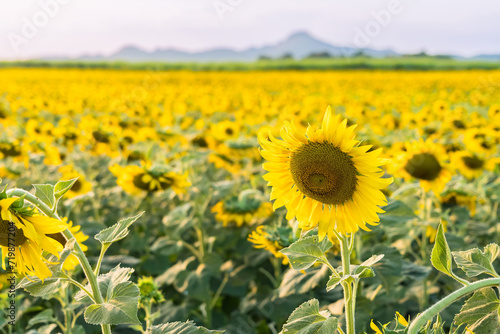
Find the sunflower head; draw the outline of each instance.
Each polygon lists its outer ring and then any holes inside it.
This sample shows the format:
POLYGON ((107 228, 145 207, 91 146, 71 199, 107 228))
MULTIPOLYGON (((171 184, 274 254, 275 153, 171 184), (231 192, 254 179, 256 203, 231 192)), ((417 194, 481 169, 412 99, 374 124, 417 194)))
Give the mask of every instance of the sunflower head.
POLYGON ((277 258, 281 259, 283 264, 285 265, 289 264, 287 256, 278 251, 288 246, 292 243, 283 239, 280 235, 281 233, 276 228, 272 228, 268 226, 261 225, 256 228, 256 230, 249 234, 248 239, 253 245, 256 248, 260 249, 264 249, 270 252, 277 258))
POLYGON ((456 169, 465 177, 470 180, 481 176, 484 171, 492 171, 495 167, 496 163, 500 159, 489 156, 482 154, 478 154, 468 151, 458 151, 453 154, 451 159, 456 169))
POLYGON ((382 149, 370 151, 371 145, 360 146, 360 142, 354 139, 354 130, 357 125, 347 126, 347 120, 334 115, 329 107, 325 113, 321 129, 309 126, 305 132, 300 131, 295 123, 285 122, 280 131, 281 140, 277 138, 269 131, 262 131, 259 135, 262 156, 269 162, 263 164, 264 169, 270 172, 263 177, 273 188, 271 192, 271 200, 275 199, 274 205, 275 209, 284 205, 288 210, 287 219, 297 218, 300 228, 311 229, 319 225, 319 235, 321 240, 327 233, 332 240, 335 235, 334 230, 341 233, 354 233, 360 228, 368 230, 367 224, 375 225, 379 220, 377 213, 384 212, 378 207, 386 204, 386 199, 380 190, 391 183, 392 179, 382 177, 385 173, 378 167, 386 163, 386 159, 379 158, 382 149))
POLYGON ((442 194, 441 199, 441 204, 444 210, 459 206, 467 207, 469 211, 471 216, 474 216, 476 212, 476 207, 478 199, 477 196, 471 194, 465 191, 460 190, 456 189, 452 189, 454 190, 449 190, 442 194))
POLYGON ((186 193, 186 188, 191 185, 187 180, 187 174, 182 175, 162 167, 148 168, 135 165, 131 165, 124 167, 115 164, 108 169, 118 178, 117 183, 127 192, 133 195, 139 195, 145 193, 153 193, 166 190, 171 188, 173 190, 177 193, 186 193))
POLYGON ((158 286, 152 277, 141 276, 138 281, 138 285, 140 292, 140 304, 144 306, 150 303, 159 303, 165 301, 164 297, 158 287, 158 286))
POLYGON ((58 220, 40 214, 37 210, 24 205, 24 200, 16 197, 8 197, 4 192, 0 194, 0 213, 1 217, 0 226, 0 247, 2 251, 2 268, 6 270, 5 261, 5 257, 10 257, 15 254, 17 268, 11 268, 11 271, 16 271, 21 274, 36 276, 43 280, 51 276, 51 272, 48 267, 45 258, 41 255, 44 250, 59 258, 59 252, 63 250, 63 244, 49 236, 52 234, 57 234, 63 231, 67 228, 66 224, 58 220))
POLYGON ((452 175, 447 164, 447 155, 443 146, 436 144, 430 140, 420 141, 406 142, 406 151, 401 154, 395 161, 393 168, 395 174, 403 177, 407 180, 418 180, 425 191, 433 190, 438 197, 445 185, 450 180, 452 175))
POLYGON ((257 219, 264 219, 268 217, 272 214, 272 207, 269 203, 261 201, 257 196, 251 196, 248 191, 244 191, 238 196, 234 196, 227 198, 223 201, 218 202, 212 209, 212 212, 216 214, 216 219, 222 222, 224 227, 230 224, 235 224, 239 227, 245 224, 251 224, 257 219))

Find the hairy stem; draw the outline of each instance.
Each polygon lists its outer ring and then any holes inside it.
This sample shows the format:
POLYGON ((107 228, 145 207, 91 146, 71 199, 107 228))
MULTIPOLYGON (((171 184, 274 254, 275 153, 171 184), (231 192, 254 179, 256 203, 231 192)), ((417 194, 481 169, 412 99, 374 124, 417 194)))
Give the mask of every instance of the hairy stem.
MULTIPOLYGON (((342 285, 344 292, 345 309, 346 315, 345 314, 346 324, 346 334, 355 334, 355 296, 355 292, 353 291, 356 287, 348 282, 344 282, 342 285)), ((342 267, 344 276, 350 275, 350 262, 349 239, 344 235, 340 235, 339 240, 341 245, 342 267)))
POLYGON ((475 282, 463 287, 447 296, 429 308, 412 321, 407 334, 417 334, 420 329, 425 326, 425 324, 440 312, 444 309, 450 305, 455 301, 467 294, 479 289, 490 286, 499 285, 500 283, 500 278, 489 278, 491 279, 486 279, 475 282))

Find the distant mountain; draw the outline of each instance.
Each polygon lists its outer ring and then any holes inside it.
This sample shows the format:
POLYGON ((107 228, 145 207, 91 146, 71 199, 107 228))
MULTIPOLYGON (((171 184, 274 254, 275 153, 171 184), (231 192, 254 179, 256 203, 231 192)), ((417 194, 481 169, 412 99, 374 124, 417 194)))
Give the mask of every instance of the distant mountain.
MULTIPOLYGON (((319 40, 304 32, 299 32, 289 36, 286 40, 275 45, 271 45, 258 48, 251 48, 241 51, 237 51, 230 49, 215 49, 199 52, 187 52, 172 48, 158 49, 152 52, 146 51, 134 46, 126 46, 110 56, 96 55, 87 55, 77 58, 73 58, 70 60, 103 61, 116 61, 139 62, 157 61, 160 62, 214 62, 237 61, 254 61, 263 56, 273 58, 277 58, 286 55, 290 55, 296 59, 301 59, 315 53, 327 53, 333 56, 344 56, 349 57, 361 51, 366 55, 378 58, 392 56, 398 56, 398 54, 391 50, 360 49, 348 47, 335 46, 319 40)), ((69 60, 69 58, 51 57, 42 60, 69 60)))
POLYGON ((473 60, 490 61, 500 61, 500 55, 490 54, 481 54, 483 55, 479 55, 469 58, 469 59, 473 60))
MULTIPOLYGON (((109 56, 99 55, 85 55, 77 58, 57 57, 45 58, 41 60, 58 61, 72 60, 77 61, 115 61, 138 62, 225 62, 229 61, 244 62, 250 62, 258 60, 260 57, 279 58, 287 55, 297 59, 302 59, 313 54, 318 55, 327 55, 337 57, 343 56, 347 57, 351 57, 357 54, 363 54, 374 58, 397 57, 401 55, 389 49, 383 50, 379 50, 367 48, 361 49, 351 47, 335 46, 315 38, 306 32, 297 32, 278 44, 255 48, 251 48, 241 51, 237 51, 227 48, 213 49, 200 52, 189 52, 180 50, 173 48, 160 48, 151 52, 141 49, 135 46, 128 46, 124 47, 117 52, 109 56)), ((448 57, 457 60, 500 61, 500 55, 493 55, 480 55, 469 58, 454 55, 444 56, 434 56, 437 57, 448 57)), ((412 56, 428 56, 424 52, 412 56)))

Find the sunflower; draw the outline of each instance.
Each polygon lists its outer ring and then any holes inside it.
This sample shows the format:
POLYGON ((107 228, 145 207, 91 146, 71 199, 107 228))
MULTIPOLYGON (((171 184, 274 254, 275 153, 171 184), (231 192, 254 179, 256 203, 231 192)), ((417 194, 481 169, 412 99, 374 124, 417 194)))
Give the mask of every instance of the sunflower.
POLYGON ((478 201, 477 196, 472 195, 460 190, 447 190, 441 197, 441 204, 444 210, 453 207, 458 206, 462 206, 467 207, 470 212, 470 216, 474 216, 476 212, 476 206, 478 201))
POLYGON ((187 187, 191 185, 187 180, 187 173, 182 175, 172 171, 168 171, 163 168, 154 168, 150 169, 134 165, 130 165, 123 167, 116 164, 109 168, 112 173, 118 178, 117 184, 130 194, 135 195, 139 195, 143 193, 152 193, 165 190, 171 188, 177 193, 185 193, 187 187))
POLYGON ((464 137, 464 141, 466 148, 475 153, 490 155, 495 153, 496 147, 495 132, 490 129, 486 128, 471 128, 466 131, 464 137))
POLYGON ((75 170, 73 166, 67 165, 68 166, 63 166, 58 169, 58 172, 62 174, 61 180, 68 180, 78 178, 69 191, 64 195, 68 198, 72 198, 81 195, 85 194, 91 191, 92 187, 90 183, 86 179, 84 175, 75 170))
POLYGON ((240 133, 240 127, 238 123, 227 120, 211 125, 211 133, 214 138, 219 141, 225 141, 225 140, 238 137, 240 133))
POLYGON ((267 232, 268 227, 262 225, 257 227, 257 229, 251 233, 248 237, 248 241, 254 244, 254 247, 260 249, 264 249, 270 252, 277 258, 282 259, 282 263, 287 266, 288 262, 288 258, 283 254, 278 252, 286 246, 280 244, 272 235, 267 232))
POLYGON ((64 159, 65 159, 66 155, 64 152, 59 150, 56 146, 52 145, 47 145, 44 150, 45 151, 45 155, 44 164, 50 166, 57 166, 62 164, 64 159))
POLYGON ((250 159, 257 162, 261 162, 261 156, 258 149, 258 143, 253 141, 249 139, 243 139, 239 140, 230 140, 226 141, 225 145, 227 156, 236 157, 241 160, 242 159, 250 159))
POLYGON ((492 105, 491 105, 488 111, 488 115, 490 120, 500 119, 500 104, 494 104, 492 105))
POLYGON ((451 179, 452 175, 446 164, 447 155, 443 146, 434 143, 430 140, 409 142, 405 143, 406 151, 397 158, 397 162, 393 167, 395 174, 401 176, 408 181, 415 179, 419 180, 421 187, 427 192, 432 189, 438 197, 446 184, 451 179))
POLYGON ((0 165, 0 179, 7 178, 12 180, 18 178, 21 174, 20 172, 16 171, 4 166, 0 165))
POLYGON ((216 214, 216 219, 222 222, 224 227, 234 223, 240 228, 243 224, 250 224, 256 219, 269 217, 272 213, 272 205, 267 202, 262 202, 257 199, 253 198, 245 200, 238 197, 238 196, 234 196, 226 200, 218 202, 212 209, 212 212, 216 214))
POLYGON ((23 162, 25 167, 28 168, 29 164, 28 143, 24 143, 18 140, 14 140, 12 141, 0 141, 0 159, 4 160, 10 157, 16 162, 23 162))
MULTIPOLYGON (((228 171, 230 173, 236 175, 240 174, 241 170, 241 165, 237 162, 239 161, 235 159, 217 151, 209 154, 208 158, 208 162, 213 163, 216 168, 219 169, 224 169, 228 171)), ((221 145, 219 145, 217 150, 220 150, 219 149, 221 145)))
MULTIPOLYGON (((67 222, 69 218, 65 217, 61 219, 67 226, 67 227, 71 232, 80 246, 83 251, 89 250, 87 246, 83 244, 89 237, 80 230, 81 226, 77 225, 73 225, 72 221, 67 222)), ((63 269, 68 271, 73 269, 79 264, 78 259, 74 254, 70 254, 66 259, 63 265, 63 269)), ((66 239, 62 233, 57 233, 53 234, 48 234, 49 237, 56 240, 64 246, 66 243, 66 239)))
POLYGON ((484 156, 470 152, 464 151, 460 151, 453 154, 451 160, 456 169, 465 177, 470 180, 481 176, 485 170, 492 171, 495 167, 496 163, 498 159, 494 158, 488 158, 484 156))
POLYGON ((59 242, 47 236, 47 234, 59 233, 67 229, 67 225, 56 219, 41 215, 31 208, 23 207, 20 199, 16 197, 0 199, 1 216, 2 220, 0 224, 0 243, 2 251, 2 269, 6 269, 5 262, 5 258, 14 254, 16 268, 12 268, 19 274, 35 276, 43 280, 51 276, 51 272, 47 266, 45 260, 42 256, 42 251, 46 251, 54 255, 59 259, 59 252, 63 250, 63 245, 59 242), (15 238, 9 238, 10 233, 15 233, 15 238))
POLYGON ((139 288, 140 294, 140 298, 139 302, 142 308, 149 303, 160 303, 166 300, 165 299, 158 286, 152 277, 148 276, 143 276, 138 279, 137 284, 139 288))
POLYGON ((359 146, 360 142, 354 139, 354 129, 356 125, 347 127, 347 120, 341 120, 340 115, 334 116, 329 106, 323 118, 322 128, 308 127, 305 134, 298 131, 294 123, 285 122, 280 132, 282 140, 277 139, 268 131, 259 133, 259 142, 262 147, 261 154, 269 162, 263 164, 263 168, 269 172, 264 178, 272 188, 271 199, 276 199, 272 208, 276 209, 284 205, 287 209, 287 219, 297 218, 301 229, 311 229, 319 224, 318 234, 321 240, 327 235, 334 241, 335 235, 334 230, 343 234, 356 232, 360 228, 368 230, 367 224, 374 225, 379 221, 377 213, 385 212, 378 207, 387 204, 386 198, 380 190, 392 183, 392 178, 382 178, 384 172, 378 167, 387 162, 379 157, 381 149, 368 152, 372 145, 359 146))

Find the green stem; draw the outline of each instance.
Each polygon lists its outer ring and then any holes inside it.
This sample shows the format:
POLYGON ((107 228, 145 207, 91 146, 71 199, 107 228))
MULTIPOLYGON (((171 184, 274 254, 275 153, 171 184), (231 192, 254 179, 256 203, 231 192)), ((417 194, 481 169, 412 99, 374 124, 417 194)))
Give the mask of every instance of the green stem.
POLYGON ((100 253, 96 266, 94 270, 94 275, 97 277, 99 274, 102 261, 104 257, 105 252, 106 252, 110 245, 111 244, 103 244, 101 249, 100 253))
MULTIPOLYGON (((66 332, 67 334, 71 334, 72 332, 72 327, 70 324, 72 320, 72 315, 71 310, 67 309, 65 311, 65 320, 66 332)), ((67 288, 68 289, 63 290, 64 300, 66 304, 63 308, 67 308, 65 307, 69 305, 69 295, 71 295, 71 290, 72 290, 69 285, 67 288)))
POLYGON ((151 316, 152 300, 148 301, 144 308, 145 310, 146 316, 145 314, 146 328, 146 332, 152 324, 151 323, 151 316))
POLYGON ((339 277, 340 279, 340 275, 339 274, 329 261, 327 259, 324 255, 323 257, 323 260, 321 262, 327 265, 328 267, 332 272, 335 277, 339 277))
POLYGON ((203 259, 200 254, 198 250, 190 244, 181 239, 180 240, 180 241, 184 247, 185 247, 191 251, 196 257, 199 261, 201 264, 203 261, 203 259))
MULTIPOLYGON (((203 264, 204 261, 205 253, 205 251, 204 232, 202 227, 197 227, 199 226, 195 227, 196 232, 199 244, 199 248, 200 260, 203 264)), ((203 223, 199 224, 202 225, 202 224, 203 223)))
MULTIPOLYGON (((431 199, 427 197, 427 192, 421 187, 422 194, 421 198, 422 204, 421 203, 422 209, 421 217, 422 221, 422 233, 421 252, 422 262, 425 266, 429 261, 427 247, 428 249, 427 229, 430 219, 431 209, 428 204, 431 199)), ((428 290, 427 288, 428 282, 426 277, 423 281, 423 289, 422 308, 427 307, 428 301, 428 290)))
POLYGON ((427 195, 426 191, 422 188, 421 205, 421 217, 423 230, 422 231, 421 253, 421 255, 422 261, 424 265, 427 263, 427 230, 427 195))
POLYGON ((467 294, 479 289, 490 286, 499 285, 500 283, 500 278, 492 278, 488 279, 485 279, 472 283, 457 290, 441 300, 429 308, 412 321, 407 334, 417 334, 420 329, 430 320, 440 312, 444 309, 450 305, 455 301, 467 294))
MULTIPOLYGON (((355 294, 354 290, 357 286, 350 283, 346 282, 342 284, 344 291, 345 311, 346 313, 345 317, 346 321, 346 334, 355 334, 355 313, 355 294)), ((350 262, 349 239, 344 235, 340 235, 339 239, 341 246, 341 251, 343 274, 344 277, 350 275, 350 262)))
MULTIPOLYGON (((96 303, 100 304, 104 303, 99 287, 96 276, 93 271, 88 260, 80 246, 76 241, 74 247, 75 253, 90 284, 96 303)), ((34 195, 22 189, 12 189, 7 192, 9 196, 23 197, 28 201, 34 205, 43 212, 47 216, 61 221, 61 218, 44 203, 34 195)), ((111 325, 102 324, 101 326, 103 334, 111 334, 111 325)), ((68 241, 74 237, 70 230, 67 229, 62 232, 68 241)))
POLYGON ((216 303, 222 292, 228 281, 228 274, 225 274, 225 275, 218 289, 212 299, 209 305, 209 308, 212 309, 215 307, 216 303))
POLYGON ((76 281, 71 278, 72 277, 66 276, 66 278, 64 279, 73 284, 79 288, 88 295, 91 300, 95 303, 94 297, 91 292, 86 289, 83 285, 76 281))

